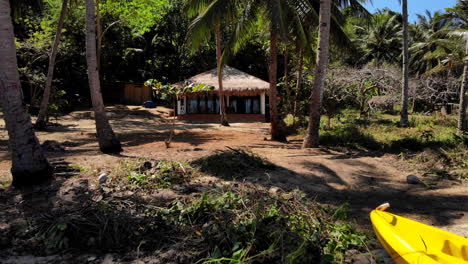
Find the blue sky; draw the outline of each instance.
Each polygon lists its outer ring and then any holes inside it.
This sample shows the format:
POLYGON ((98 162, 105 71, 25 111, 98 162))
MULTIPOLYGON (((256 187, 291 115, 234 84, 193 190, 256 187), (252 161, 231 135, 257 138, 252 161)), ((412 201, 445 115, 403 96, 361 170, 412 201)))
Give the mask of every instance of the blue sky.
MULTIPOLYGON (((456 4, 457 0, 408 0, 408 4, 409 20, 411 22, 416 22, 416 14, 420 14, 424 13, 426 9, 433 12, 439 10, 443 10, 448 7, 452 7, 456 4)), ((386 7, 396 11, 401 12, 401 6, 398 0, 373 0, 373 5, 369 3, 365 4, 366 8, 371 12, 373 12, 377 9, 381 9, 386 7)))

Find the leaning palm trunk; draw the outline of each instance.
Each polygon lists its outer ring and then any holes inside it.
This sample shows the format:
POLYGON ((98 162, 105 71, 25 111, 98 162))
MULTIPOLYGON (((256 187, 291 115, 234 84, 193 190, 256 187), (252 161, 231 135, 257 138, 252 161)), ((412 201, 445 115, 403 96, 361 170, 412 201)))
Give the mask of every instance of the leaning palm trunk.
POLYGON ((51 168, 47 160, 42 152, 37 138, 34 132, 30 117, 23 102, 22 92, 19 77, 14 40, 13 26, 10 15, 10 7, 9 0, 0 0, 0 57, 2 61, 0 64, 0 100, 9 137, 9 143, 12 156, 12 166, 11 171, 13 178, 13 186, 21 186, 35 184, 48 179, 51 175, 51 168))
POLYGON ((313 86, 310 99, 309 121, 308 126, 307 133, 304 139, 302 147, 305 148, 314 148, 319 146, 319 133, 322 101, 326 74, 326 70, 328 62, 330 28, 331 4, 331 0, 321 0, 320 3, 319 25, 318 46, 317 59, 313 86))
POLYGON ((408 47, 408 17, 407 4, 407 0, 402 0, 403 26, 403 71, 402 88, 402 92, 401 113, 400 126, 404 127, 408 127, 408 89, 409 67, 408 60, 409 56, 408 47))
POLYGON ((277 34, 273 26, 270 30, 270 46, 269 69, 269 91, 270 89, 269 96, 270 118, 271 120, 271 139, 278 141, 285 141, 286 139, 282 126, 281 120, 277 110, 277 54, 278 50, 277 45, 277 34))
MULTIPOLYGON (((297 114, 297 97, 301 89, 302 80, 303 70, 303 52, 302 48, 299 48, 298 54, 299 60, 297 72, 296 83, 296 91, 293 102, 294 106, 293 107, 293 127, 296 127, 296 123, 295 122, 297 114)), ((301 122, 298 123, 301 124, 301 122)))
MULTIPOLYGON (((458 119, 458 128, 457 130, 459 134, 463 134, 464 132, 468 131, 467 116, 466 117, 467 103, 468 105, 466 93, 468 92, 468 58, 465 58, 464 62, 463 77, 462 84, 460 90, 459 116, 458 119)), ((468 40, 466 40, 466 56, 468 56, 468 40)))
POLYGON ((95 5, 94 0, 86 0, 86 55, 88 70, 88 77, 92 102, 95 116, 96 129, 100 150, 105 153, 119 153, 122 149, 120 143, 117 139, 110 125, 106 115, 101 92, 100 85, 99 74, 97 66, 96 35, 96 26, 95 22, 96 20, 95 5))
POLYGON ((218 81, 219 89, 220 111, 221 117, 221 125, 224 126, 229 126, 229 124, 227 118, 225 107, 224 95, 223 86, 223 68, 221 60, 222 53, 221 40, 221 35, 220 24, 215 25, 216 44, 216 48, 217 68, 218 81))
POLYGON ((98 71, 100 74, 101 70, 101 59, 102 39, 102 27, 101 20, 100 1, 98 0, 96 0, 96 24, 97 44, 97 65, 98 71))
POLYGON ((288 104, 285 108, 286 111, 290 113, 292 113, 293 110, 291 106, 292 106, 291 99, 291 89, 289 83, 289 51, 287 47, 285 47, 284 56, 284 87, 286 94, 287 98, 287 104, 288 104))
POLYGON ((46 128, 47 111, 48 109, 51 91, 52 82, 55 63, 57 53, 60 42, 64 21, 67 11, 68 0, 63 0, 61 12, 58 23, 57 28, 56 34, 49 60, 48 70, 46 84, 43 95, 38 116, 35 124, 35 128, 41 130, 46 128))

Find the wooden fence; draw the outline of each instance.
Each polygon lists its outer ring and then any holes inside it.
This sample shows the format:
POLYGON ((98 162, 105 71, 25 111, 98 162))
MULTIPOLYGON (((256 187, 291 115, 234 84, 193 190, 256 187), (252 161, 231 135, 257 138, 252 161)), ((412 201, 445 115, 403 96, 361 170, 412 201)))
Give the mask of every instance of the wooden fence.
POLYGON ((136 83, 120 83, 108 83, 103 86, 103 95, 105 103, 119 103, 135 105, 142 105, 146 101, 150 101, 152 98, 151 88, 142 84, 136 83))

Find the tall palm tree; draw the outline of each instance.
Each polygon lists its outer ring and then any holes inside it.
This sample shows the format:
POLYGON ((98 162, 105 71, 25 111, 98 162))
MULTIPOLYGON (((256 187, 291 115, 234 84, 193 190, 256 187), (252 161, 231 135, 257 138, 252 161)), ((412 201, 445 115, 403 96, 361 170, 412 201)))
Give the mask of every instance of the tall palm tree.
MULTIPOLYGON (((269 72, 269 99, 271 134, 271 140, 285 141, 286 138, 282 120, 278 112, 277 99, 277 86, 278 44, 279 39, 286 40, 290 31, 287 22, 287 17, 300 17, 299 13, 309 9, 310 4, 302 0, 287 1, 279 0, 251 0, 244 3, 241 9, 234 34, 229 41, 228 48, 225 50, 225 54, 230 54, 230 52, 237 52, 245 43, 250 37, 258 31, 260 25, 268 25, 268 30, 270 37, 269 72), (291 5, 300 1, 301 5, 291 5), (290 15, 295 14, 295 16, 290 15)), ((301 26, 301 24, 293 23, 297 26, 301 26)))
MULTIPOLYGON (((243 2, 240 16, 237 22, 235 34, 230 40, 229 47, 225 52, 237 52, 253 34, 256 33, 259 25, 268 25, 268 30, 270 34, 270 52, 269 63, 270 93, 269 97, 271 125, 271 136, 273 140, 285 140, 285 135, 282 129, 282 122, 277 110, 277 101, 276 97, 277 91, 276 85, 277 59, 277 40, 288 41, 288 35, 293 34, 302 39, 307 39, 308 27, 304 27, 305 24, 312 25, 318 25, 318 11, 324 1, 314 0, 293 0, 289 1, 281 0, 251 0, 243 2), (296 27, 291 31, 291 27, 296 27), (291 23, 291 18, 294 23, 291 23)), ((329 9, 330 15, 333 14, 333 19, 329 19, 328 27, 332 28, 332 35, 337 42, 341 44, 350 44, 349 40, 338 23, 340 19, 340 8, 350 6, 353 13, 370 16, 366 9, 362 7, 359 0, 335 0, 329 9)))
POLYGON ((88 78, 95 119, 96 129, 100 150, 105 153, 117 153, 122 151, 121 145, 116 136, 107 118, 101 92, 99 75, 97 63, 96 36, 96 17, 95 4, 94 0, 86 0, 86 55, 88 70, 88 78))
POLYGON ((354 14, 361 16, 367 20, 371 17, 370 16, 366 9, 361 6, 360 1, 348 0, 320 0, 319 13, 319 21, 317 53, 316 65, 314 77, 314 81, 310 98, 309 113, 309 121, 306 135, 304 138, 302 146, 304 148, 315 148, 319 146, 319 133, 324 86, 326 75, 326 70, 328 63, 330 32, 333 27, 335 36, 337 35, 335 32, 341 33, 338 38, 334 37, 339 42, 348 39, 342 31, 340 26, 335 25, 340 8, 349 6, 354 14))
POLYGON ((372 23, 366 23, 362 26, 354 25, 354 31, 356 35, 355 40, 358 47, 362 49, 362 56, 359 63, 367 64, 365 63, 370 62, 380 65, 386 62, 391 63, 395 63, 401 53, 401 49, 400 45, 401 41, 401 26, 398 20, 400 15, 394 14, 386 10, 378 14, 375 14, 372 19, 372 23))
POLYGON ((67 11, 68 0, 63 0, 62 5, 60 16, 58 22, 55 38, 50 55, 49 60, 48 71, 47 75, 46 84, 43 95, 38 116, 35 124, 35 128, 40 130, 45 129, 46 125, 46 121, 47 113, 51 91, 52 82, 56 56, 57 54, 63 27, 64 21, 67 11))
POLYGON ((330 34, 331 8, 331 0, 321 0, 320 4, 319 21, 318 49, 313 88, 310 100, 309 117, 309 121, 306 135, 303 142, 302 147, 304 148, 319 147, 319 133, 321 113, 321 109, 325 78, 326 76, 326 70, 328 63, 329 40, 330 34))
POLYGON ((468 100, 468 95, 467 97, 468 89, 468 34, 468 30, 457 30, 449 34, 452 36, 461 37, 465 43, 465 56, 463 60, 464 65, 463 69, 462 82, 460 89, 459 108, 458 122, 457 129, 457 133, 462 134, 468 131, 468 120, 467 116, 468 100))
POLYGON ((409 73, 409 63, 408 58, 409 60, 408 39, 408 19, 407 0, 402 0, 402 5, 403 27, 403 70, 402 87, 402 91, 400 121, 400 126, 405 127, 409 126, 408 115, 408 107, 409 73))
POLYGON ((222 48, 221 29, 221 25, 216 23, 215 28, 216 48, 217 70, 218 83, 219 89, 220 111, 221 118, 220 122, 222 126, 229 126, 228 119, 227 119, 225 102, 223 86, 223 73, 222 52, 222 48))
MULTIPOLYGON (((468 131, 467 112, 466 114, 468 102, 467 94, 468 90, 468 60, 465 56, 464 63, 463 73, 462 84, 460 90, 459 113, 457 130, 459 134, 463 134, 463 133, 468 131)), ((468 58, 468 33, 467 33, 465 38, 466 45, 465 54, 468 58)))
POLYGON ((26 110, 23 100, 19 76, 14 39, 13 27, 10 12, 10 5, 9 0, 0 0, 0 41, 0 58, 2 58, 2 63, 0 63, 0 100, 2 105, 6 127, 8 131, 10 149, 12 156, 12 166, 11 170, 14 186, 21 186, 33 184, 41 182, 50 178, 51 174, 51 168, 46 158, 41 150, 39 142, 34 133, 30 117, 26 110))
POLYGON ((237 16, 238 6, 236 0, 188 0, 185 6, 186 12, 189 17, 197 16, 190 25, 187 36, 187 40, 193 51, 197 50, 201 44, 208 41, 211 32, 215 32, 216 49, 217 71, 219 92, 218 94, 220 102, 220 123, 224 126, 229 126, 226 111, 223 86, 223 70, 222 47, 221 24, 233 22, 237 16))
POLYGON ((410 28, 411 34, 411 38, 413 41, 409 50, 411 53, 410 61, 411 70, 417 74, 431 73, 435 71, 446 70, 447 68, 442 66, 441 61, 452 56, 451 67, 453 66, 453 55, 455 54, 449 55, 453 52, 454 41, 446 37, 450 29, 450 20, 445 18, 440 12, 436 12, 433 14, 428 11, 426 11, 425 15, 418 14, 418 23, 410 28))

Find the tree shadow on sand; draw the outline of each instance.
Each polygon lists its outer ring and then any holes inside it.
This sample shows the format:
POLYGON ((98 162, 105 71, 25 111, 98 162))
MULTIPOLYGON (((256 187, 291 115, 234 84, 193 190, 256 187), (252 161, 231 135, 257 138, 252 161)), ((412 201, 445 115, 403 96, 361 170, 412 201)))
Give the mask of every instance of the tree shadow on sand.
MULTIPOLYGON (((358 223, 362 226, 370 226, 368 215, 376 206, 388 201, 392 206, 391 212, 402 214, 417 214, 431 219, 432 224, 443 226, 451 224, 455 220, 461 218, 468 210, 468 195, 457 195, 435 194, 426 191, 424 186, 409 186, 405 188, 401 188, 392 184, 383 177, 373 177, 370 172, 374 168, 370 165, 357 160, 346 160, 348 165, 363 168, 352 175, 355 179, 354 187, 350 185, 330 168, 320 163, 306 162, 302 165, 310 169, 309 173, 298 173, 276 165, 251 152, 243 150, 226 150, 192 162, 192 164, 204 172, 231 181, 258 183, 268 188, 278 187, 288 191, 295 189, 299 189, 303 191, 310 197, 322 203, 338 206, 348 201, 350 208, 350 216, 356 218, 358 223)), ((386 176, 383 171, 381 176, 386 176)))

